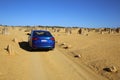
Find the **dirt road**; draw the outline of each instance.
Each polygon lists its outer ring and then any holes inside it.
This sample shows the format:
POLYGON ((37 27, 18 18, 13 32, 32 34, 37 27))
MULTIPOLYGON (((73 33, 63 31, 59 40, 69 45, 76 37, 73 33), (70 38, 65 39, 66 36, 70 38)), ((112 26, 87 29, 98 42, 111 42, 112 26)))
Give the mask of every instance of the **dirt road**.
POLYGON ((55 51, 47 51, 49 52, 41 51, 42 52, 38 51, 33 52, 25 51, 27 53, 21 55, 9 56, 1 56, 0 60, 0 64, 4 64, 4 66, 0 66, 0 80, 106 80, 106 79, 98 75, 93 72, 88 68, 81 64, 80 66, 79 66, 72 61, 72 60, 67 57, 61 52, 57 49, 53 50, 55 51))
POLYGON ((0 59, 0 80, 108 80, 95 73, 90 69, 83 64, 82 63, 78 65, 72 59, 62 53, 64 53, 64 51, 62 51, 57 47, 52 51, 35 51, 31 52, 28 50, 27 41, 28 36, 25 35, 25 33, 20 31, 18 32, 15 30, 16 31, 11 31, 11 34, 8 36, 1 35, 1 40, 2 38, 1 45, 1 49, 0 54, 1 52, 0 59), (12 45, 15 55, 9 56, 11 55, 7 55, 7 53, 5 49, 4 50, 5 46, 9 43, 12 45), (12 42, 13 38, 15 38, 18 40, 18 44, 17 42, 12 42), (22 33, 20 34, 16 34, 18 33, 22 33), (6 52, 6 56, 5 54, 6 52), (2 45, 3 44, 5 45, 2 45))

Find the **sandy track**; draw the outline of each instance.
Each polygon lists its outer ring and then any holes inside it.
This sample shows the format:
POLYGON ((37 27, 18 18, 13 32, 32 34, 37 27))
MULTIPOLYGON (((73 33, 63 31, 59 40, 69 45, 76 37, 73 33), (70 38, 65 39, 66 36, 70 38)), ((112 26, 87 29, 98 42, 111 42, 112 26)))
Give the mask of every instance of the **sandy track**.
POLYGON ((72 59, 71 59, 67 56, 63 54, 63 51, 59 50, 59 49, 57 46, 55 50, 46 52, 44 51, 34 51, 32 52, 28 51, 28 47, 29 48, 26 41, 28 36, 24 35, 27 34, 23 32, 23 33, 19 31, 21 34, 17 34, 17 32, 16 31, 12 31, 11 36, 6 36, 1 35, 2 43, 6 43, 2 46, 1 45, 1 49, 5 47, 8 43, 11 43, 14 49, 15 53, 16 54, 11 56, 9 55, 4 55, 5 52, 6 54, 5 49, 3 53, 1 50, 0 62, 1 66, 0 67, 0 80, 106 80, 106 79, 99 75, 94 73, 93 71, 84 65, 82 63, 78 65, 79 64, 74 63, 72 59), (17 39, 19 43, 13 43, 12 40, 14 37, 17 38, 17 39), (7 41, 6 42, 6 37, 7 37, 7 41))
POLYGON ((42 51, 42 52, 37 51, 33 52, 26 51, 26 54, 22 55, 14 56, 1 56, 0 60, 0 64, 4 64, 4 66, 0 66, 0 80, 107 80, 102 77, 98 75, 93 72, 88 68, 81 64, 81 66, 77 66, 77 64, 76 64, 63 54, 57 49, 53 50, 55 51, 50 51, 46 52, 42 51))

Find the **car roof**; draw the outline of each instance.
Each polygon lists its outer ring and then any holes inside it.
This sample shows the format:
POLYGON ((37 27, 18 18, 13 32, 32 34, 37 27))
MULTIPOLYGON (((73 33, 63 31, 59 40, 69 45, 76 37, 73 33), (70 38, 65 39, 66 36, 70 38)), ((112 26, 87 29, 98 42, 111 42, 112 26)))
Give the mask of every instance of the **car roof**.
POLYGON ((32 32, 40 31, 45 32, 50 32, 46 30, 32 30, 32 32))

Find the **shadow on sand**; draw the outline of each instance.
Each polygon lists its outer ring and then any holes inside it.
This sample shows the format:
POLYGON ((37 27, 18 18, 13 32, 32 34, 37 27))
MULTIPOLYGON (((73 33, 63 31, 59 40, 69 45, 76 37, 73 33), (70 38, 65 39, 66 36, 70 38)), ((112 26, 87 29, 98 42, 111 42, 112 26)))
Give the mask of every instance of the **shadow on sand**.
POLYGON ((46 52, 50 50, 46 49, 37 49, 33 50, 29 45, 28 42, 22 41, 24 42, 19 42, 20 49, 21 48, 24 50, 31 52, 46 52))

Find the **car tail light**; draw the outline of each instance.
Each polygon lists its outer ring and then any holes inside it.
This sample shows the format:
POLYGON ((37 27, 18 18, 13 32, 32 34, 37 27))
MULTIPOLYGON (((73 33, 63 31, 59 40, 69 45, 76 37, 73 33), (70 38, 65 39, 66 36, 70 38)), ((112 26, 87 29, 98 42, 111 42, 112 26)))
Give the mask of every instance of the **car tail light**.
POLYGON ((38 38, 32 38, 32 40, 38 40, 38 38))
POLYGON ((49 39, 52 40, 54 41, 55 40, 53 36, 52 38, 49 39))

